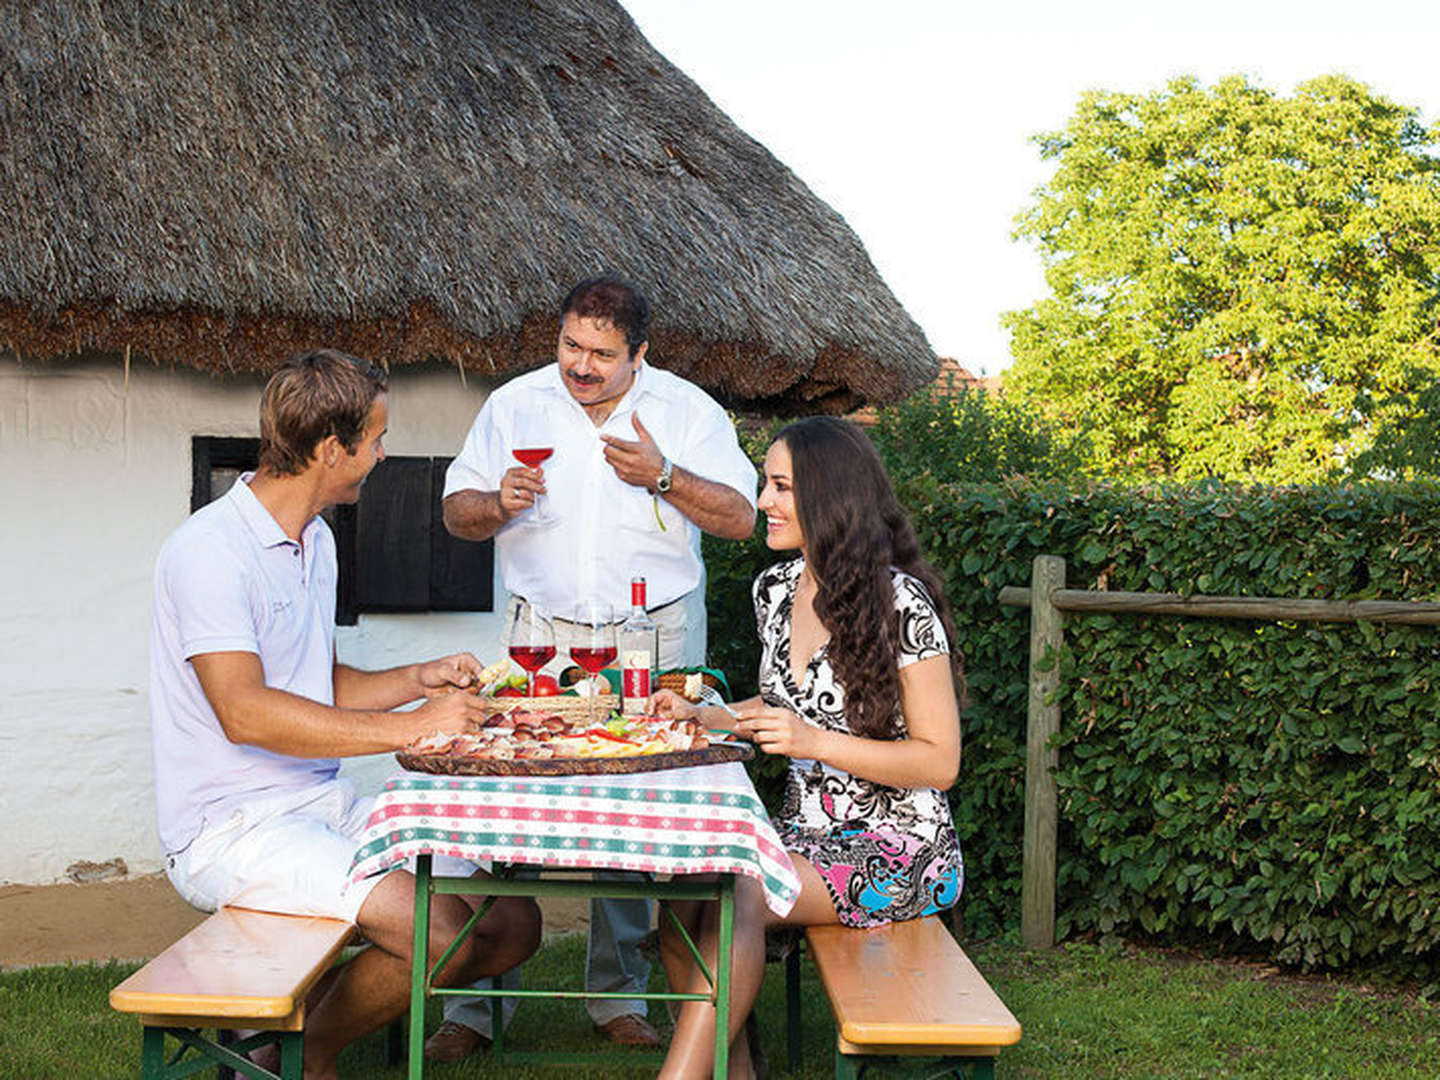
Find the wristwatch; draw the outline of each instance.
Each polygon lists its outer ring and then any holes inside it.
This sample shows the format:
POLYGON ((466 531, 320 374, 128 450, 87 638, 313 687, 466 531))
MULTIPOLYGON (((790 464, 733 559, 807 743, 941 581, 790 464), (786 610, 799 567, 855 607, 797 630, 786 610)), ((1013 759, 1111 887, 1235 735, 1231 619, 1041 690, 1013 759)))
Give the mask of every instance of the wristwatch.
POLYGON ((668 493, 672 486, 672 477, 673 463, 667 458, 662 458, 662 468, 655 485, 657 493, 662 494, 668 493))

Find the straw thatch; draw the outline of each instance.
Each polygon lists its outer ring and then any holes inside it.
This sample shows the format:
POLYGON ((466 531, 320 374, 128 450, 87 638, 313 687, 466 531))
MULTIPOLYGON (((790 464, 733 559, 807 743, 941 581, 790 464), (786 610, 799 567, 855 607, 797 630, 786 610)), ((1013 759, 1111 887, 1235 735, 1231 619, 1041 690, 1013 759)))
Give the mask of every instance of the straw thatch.
POLYGON ((0 349, 44 357, 88 349, 123 350, 216 372, 269 369, 298 347, 325 343, 398 365, 443 358, 475 371, 505 373, 532 367, 553 356, 554 306, 574 279, 615 268, 645 283, 657 304, 651 356, 734 404, 777 409, 837 409, 896 397, 931 380, 937 365, 922 333, 888 291, 848 226, 648 44, 622 9, 607 0, 284 2, 266 0, 34 0, 0 6, 0 349))

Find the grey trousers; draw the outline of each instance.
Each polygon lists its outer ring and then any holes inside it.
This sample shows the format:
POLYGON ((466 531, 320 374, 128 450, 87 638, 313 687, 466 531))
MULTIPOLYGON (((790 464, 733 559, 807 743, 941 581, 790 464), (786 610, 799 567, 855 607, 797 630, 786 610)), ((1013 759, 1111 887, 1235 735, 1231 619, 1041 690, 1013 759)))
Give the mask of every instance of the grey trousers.
MULTIPOLYGON (((651 927, 651 903, 645 900, 596 899, 591 901, 585 980, 586 991, 636 993, 646 990, 651 964, 641 955, 638 946, 651 927)), ((698 588, 654 616, 659 628, 659 666, 663 669, 703 665, 707 646, 704 578, 698 588)), ((493 998, 445 998, 444 1018, 493 1039, 493 998)), ((593 999, 586 1002, 587 1011, 595 1025, 603 1025, 625 1014, 646 1015, 646 1003, 640 999, 593 999)), ((556 624, 557 655, 551 663, 556 672, 569 665, 569 641, 564 639, 564 624, 556 624)), ((520 987, 520 966, 501 975, 501 987, 520 987)), ((508 1028, 519 999, 504 999, 504 1026, 508 1028)))

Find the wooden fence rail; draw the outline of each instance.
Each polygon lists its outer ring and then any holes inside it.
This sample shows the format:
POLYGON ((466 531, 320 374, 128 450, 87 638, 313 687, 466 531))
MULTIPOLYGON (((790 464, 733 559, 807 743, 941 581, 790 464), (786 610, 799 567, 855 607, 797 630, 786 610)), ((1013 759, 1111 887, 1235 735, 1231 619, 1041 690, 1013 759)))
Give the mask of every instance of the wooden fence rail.
MULTIPOLYGON (((1367 621, 1430 625, 1440 625, 1440 603, 1381 601, 1338 601, 1178 594, 1065 589, 1061 587, 1049 591, 1049 605, 1060 611, 1170 614, 1187 617, 1243 618, 1280 621, 1344 622, 1367 621)), ((1032 588, 1002 587, 998 597, 1001 605, 1031 607, 1032 588)))
POLYGON ((1041 554, 1033 559, 1031 588, 1003 587, 999 594, 1000 604, 1031 609, 1024 835, 1022 854, 1022 939, 1027 946, 1048 948, 1054 945, 1058 796, 1054 775, 1059 753, 1050 745, 1060 726, 1058 695, 1059 664, 1054 662, 1063 644, 1063 612, 1159 614, 1193 618, 1242 618, 1274 621, 1345 622, 1368 621, 1440 626, 1440 603, 1393 601, 1340 601, 1066 589, 1064 558, 1041 554))

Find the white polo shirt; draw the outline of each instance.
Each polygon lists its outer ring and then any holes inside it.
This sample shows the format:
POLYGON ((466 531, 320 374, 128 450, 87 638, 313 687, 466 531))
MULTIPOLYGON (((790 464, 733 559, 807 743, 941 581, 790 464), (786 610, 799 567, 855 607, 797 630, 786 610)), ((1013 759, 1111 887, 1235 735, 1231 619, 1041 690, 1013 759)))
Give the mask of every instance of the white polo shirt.
POLYGON ((267 685, 332 705, 337 565, 335 543, 329 526, 318 516, 306 525, 299 543, 290 539, 250 490, 248 472, 222 497, 194 514, 163 543, 155 569, 150 671, 150 693, 159 835, 164 853, 184 850, 206 822, 219 823, 249 800, 307 788, 337 777, 337 759, 304 759, 231 743, 226 737, 189 660, 203 653, 242 651, 259 655, 267 685))
POLYGON ((621 619, 630 607, 630 580, 637 574, 647 578, 647 604, 654 608, 684 596, 701 582, 700 529, 662 498, 620 480, 604 459, 601 434, 636 440, 631 418, 636 411, 665 457, 698 476, 731 487, 755 505, 757 473, 739 446, 732 424, 722 407, 700 388, 679 377, 642 361, 633 383, 604 424, 598 428, 566 389, 556 363, 518 377, 494 391, 478 414, 460 452, 447 471, 444 496, 464 490, 495 491, 506 469, 518 463, 512 455, 517 416, 526 411, 549 417, 555 454, 543 464, 551 525, 536 525, 529 510, 509 522, 495 535, 496 550, 505 588, 561 615, 578 601, 597 600, 611 604, 621 619))

